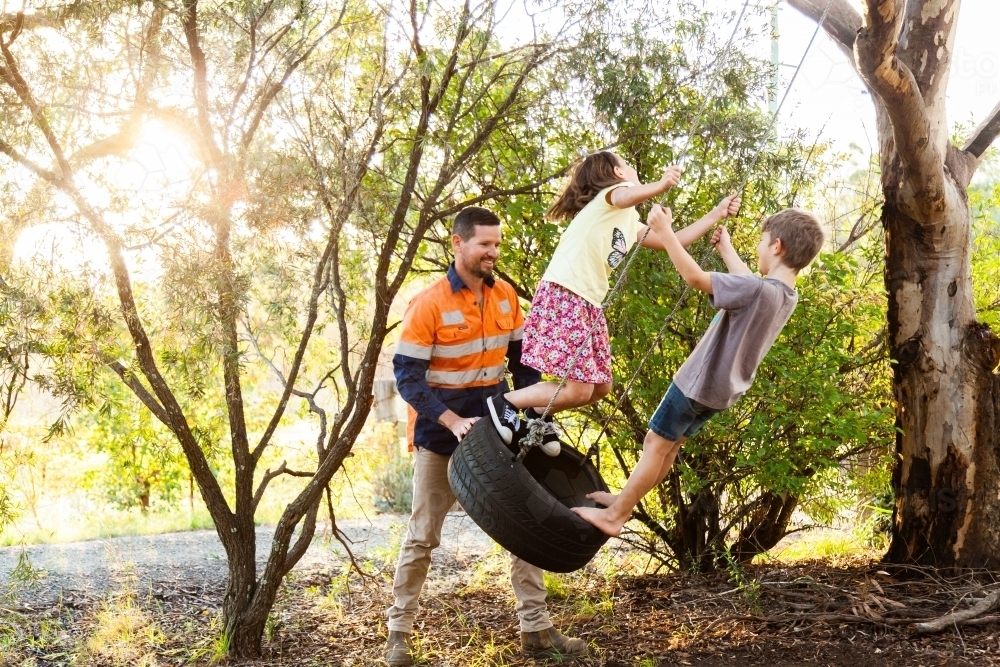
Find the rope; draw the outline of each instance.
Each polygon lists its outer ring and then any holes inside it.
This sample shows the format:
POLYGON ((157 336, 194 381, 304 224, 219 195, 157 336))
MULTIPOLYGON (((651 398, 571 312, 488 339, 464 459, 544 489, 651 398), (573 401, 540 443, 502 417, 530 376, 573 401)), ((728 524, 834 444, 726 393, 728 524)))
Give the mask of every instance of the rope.
MULTIPOLYGON (((605 421, 601 430, 582 461, 581 466, 597 454, 596 467, 600 471, 599 446, 600 439, 607 431, 611 419, 621 406, 625 398, 629 393, 641 370, 662 338, 669 323, 673 320, 691 289, 689 285, 685 285, 683 291, 672 309, 665 319, 658 333, 637 366, 635 371, 605 421)), ((780 112, 820 28, 825 21, 833 3, 829 0, 828 4, 786 90, 784 95, 774 114, 771 124, 764 136, 769 136, 775 125, 780 112)), ((758 153, 739 190, 741 193, 750 180, 750 175, 756 167, 762 153, 758 153)), ((710 247, 699 260, 699 266, 703 265, 714 249, 710 247)), ((586 576, 587 581, 595 574, 591 571, 586 576)))
MULTIPOLYGON (((674 319, 690 289, 690 285, 686 285, 674 307, 666 317, 662 326, 645 353, 609 414, 603 425, 601 430, 586 454, 584 462, 599 454, 599 442, 606 432, 613 416, 617 413, 649 357, 661 340, 666 331, 668 324, 674 319)), ((786 101, 799 72, 803 65, 817 35, 826 19, 833 4, 832 0, 828 4, 800 60, 781 100, 764 135, 769 137, 776 125, 780 111, 786 101)), ((741 192, 745 189, 763 153, 758 152, 743 181, 737 190, 741 192)), ((712 252, 712 247, 699 259, 699 266, 703 265, 712 252)), ((596 462, 599 469, 599 458, 596 462)))
MULTIPOLYGON (((548 416, 559 394, 565 386, 569 376, 578 364, 585 348, 582 344, 571 359, 566 375, 560 381, 549 402, 539 417, 528 421, 528 433, 521 439, 519 452, 515 460, 520 461, 531 447, 540 445, 542 441, 543 419, 548 416)), ((692 125, 685 144, 676 160, 681 163, 690 148, 692 140, 700 126, 705 112, 721 79, 719 76, 705 97, 692 125)), ((603 311, 613 302, 624 283, 637 254, 638 249, 631 251, 614 285, 599 308, 603 311)), ((732 32, 719 58, 719 71, 728 58, 733 44, 751 0, 745 0, 732 32)), ((592 341, 600 321, 595 321, 591 327, 585 340, 592 341)), ((636 246, 641 246, 650 232, 648 225, 636 246)))

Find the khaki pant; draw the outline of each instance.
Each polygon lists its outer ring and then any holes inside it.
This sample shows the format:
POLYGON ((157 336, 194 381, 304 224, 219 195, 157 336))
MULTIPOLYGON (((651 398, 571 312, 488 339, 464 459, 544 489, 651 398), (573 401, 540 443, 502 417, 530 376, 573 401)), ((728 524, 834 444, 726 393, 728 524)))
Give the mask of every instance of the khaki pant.
MULTIPOLYGON (((405 539, 400 552, 393 584, 394 603, 388 610, 388 630, 393 631, 410 632, 419 609, 418 599, 429 567, 432 550, 440 544, 443 522, 448 511, 456 500, 446 477, 449 457, 416 447, 414 464, 412 510, 405 539)), ((541 569, 511 555, 511 581, 517 601, 516 608, 522 632, 535 632, 552 627, 545 605, 546 590, 541 569)))

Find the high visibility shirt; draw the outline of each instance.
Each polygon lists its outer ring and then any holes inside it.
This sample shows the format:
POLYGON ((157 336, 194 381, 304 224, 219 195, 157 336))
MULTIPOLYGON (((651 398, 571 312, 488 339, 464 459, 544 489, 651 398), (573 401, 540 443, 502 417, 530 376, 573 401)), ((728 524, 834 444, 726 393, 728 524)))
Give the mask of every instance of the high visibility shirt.
POLYGON ((463 282, 452 265, 445 276, 413 298, 407 308, 393 359, 394 372, 399 393, 412 409, 409 426, 410 444, 450 456, 458 444, 454 434, 436 421, 447 409, 465 418, 485 415, 485 399, 505 388, 504 371, 506 358, 517 388, 539 382, 541 373, 522 364, 520 359, 524 320, 514 287, 504 281, 491 278, 484 280, 483 303, 478 303, 475 295, 463 282))

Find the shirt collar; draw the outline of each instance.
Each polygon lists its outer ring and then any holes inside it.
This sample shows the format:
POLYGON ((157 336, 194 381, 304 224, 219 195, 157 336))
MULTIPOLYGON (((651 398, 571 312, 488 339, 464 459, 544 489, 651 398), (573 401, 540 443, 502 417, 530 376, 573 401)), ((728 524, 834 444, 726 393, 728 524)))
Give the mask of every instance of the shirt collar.
MULTIPOLYGON (((451 262, 447 271, 447 277, 453 293, 460 291, 463 287, 467 287, 455 269, 454 262, 451 262)), ((495 285, 495 279, 492 275, 484 278, 485 285, 491 288, 495 285)))

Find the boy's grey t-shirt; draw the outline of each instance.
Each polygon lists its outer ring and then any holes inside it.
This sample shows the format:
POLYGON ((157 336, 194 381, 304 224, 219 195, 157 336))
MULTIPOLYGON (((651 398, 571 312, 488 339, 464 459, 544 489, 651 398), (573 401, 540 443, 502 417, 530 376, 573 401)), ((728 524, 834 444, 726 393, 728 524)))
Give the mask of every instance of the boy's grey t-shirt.
POLYGON ((757 368, 792 314, 798 299, 796 291, 780 281, 751 275, 711 272, 710 276, 713 292, 709 302, 720 310, 693 352, 676 374, 673 381, 687 398, 714 409, 725 409, 734 404, 750 387, 757 368))

